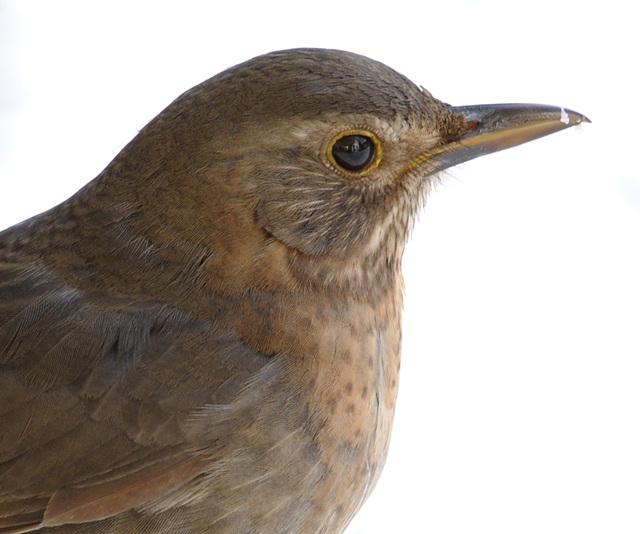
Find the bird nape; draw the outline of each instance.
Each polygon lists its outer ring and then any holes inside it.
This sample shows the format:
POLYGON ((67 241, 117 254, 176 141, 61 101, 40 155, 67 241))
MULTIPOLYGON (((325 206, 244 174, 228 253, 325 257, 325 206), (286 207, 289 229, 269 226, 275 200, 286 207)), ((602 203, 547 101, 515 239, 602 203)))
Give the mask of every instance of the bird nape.
POLYGON ((0 233, 0 534, 41 530, 50 534, 341 533, 373 489, 385 461, 396 398, 400 353, 402 293, 401 260, 408 233, 430 187, 446 167, 588 121, 583 115, 561 108, 536 105, 449 106, 386 66, 356 54, 333 50, 295 49, 262 55, 219 74, 183 94, 140 131, 100 175, 64 203, 0 233))

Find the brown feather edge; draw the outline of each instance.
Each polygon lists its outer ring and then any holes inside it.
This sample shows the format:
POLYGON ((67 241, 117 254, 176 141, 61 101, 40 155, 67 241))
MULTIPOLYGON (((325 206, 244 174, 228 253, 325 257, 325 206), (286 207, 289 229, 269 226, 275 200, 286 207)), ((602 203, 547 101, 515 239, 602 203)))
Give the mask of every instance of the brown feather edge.
MULTIPOLYGON (((185 453, 147 467, 118 479, 88 487, 78 488, 62 488, 54 492, 45 511, 40 527, 50 527, 70 523, 83 523, 101 520, 143 505, 168 493, 183 485, 204 471, 212 463, 210 459, 202 455, 185 453)), ((25 532, 28 530, 18 530, 14 532, 25 532)))

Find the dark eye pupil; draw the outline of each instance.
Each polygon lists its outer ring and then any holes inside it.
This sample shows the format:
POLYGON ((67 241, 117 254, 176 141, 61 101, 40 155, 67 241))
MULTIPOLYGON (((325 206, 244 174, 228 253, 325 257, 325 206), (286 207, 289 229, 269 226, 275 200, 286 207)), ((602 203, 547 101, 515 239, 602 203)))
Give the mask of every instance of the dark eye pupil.
POLYGON ((373 141, 368 137, 360 135, 346 135, 336 141, 332 148, 332 155, 337 164, 349 171, 356 171, 361 170, 371 163, 375 155, 375 147, 373 141))

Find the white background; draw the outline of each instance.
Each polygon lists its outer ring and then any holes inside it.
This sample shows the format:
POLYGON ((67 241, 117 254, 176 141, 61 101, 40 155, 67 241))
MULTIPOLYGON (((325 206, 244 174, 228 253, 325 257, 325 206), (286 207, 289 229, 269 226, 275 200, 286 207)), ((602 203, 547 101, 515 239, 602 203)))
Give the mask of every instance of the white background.
POLYGON ((405 256, 406 292, 402 381, 393 440, 386 470, 376 491, 349 528, 348 533, 640 533, 640 179, 638 169, 638 32, 631 2, 479 2, 456 0, 405 2, 217 2, 0 0, 0 229, 63 201, 100 171, 148 120, 186 89, 232 65, 271 50, 307 46, 348 49, 381 60, 453 105, 501 102, 536 102, 566 106, 587 114, 594 123, 471 162, 449 171, 444 184, 431 196, 405 256))

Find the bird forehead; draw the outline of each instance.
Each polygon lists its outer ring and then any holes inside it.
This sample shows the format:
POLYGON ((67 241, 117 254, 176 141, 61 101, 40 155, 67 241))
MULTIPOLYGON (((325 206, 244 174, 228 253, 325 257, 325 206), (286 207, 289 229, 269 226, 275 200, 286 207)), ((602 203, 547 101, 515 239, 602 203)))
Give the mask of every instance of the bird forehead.
POLYGON ((399 116, 421 115, 426 99, 424 93, 406 78, 384 64, 356 54, 334 50, 312 49, 296 49, 263 55, 231 68, 210 80, 214 87, 229 96, 232 108, 263 117, 273 115, 280 117, 289 116, 316 117, 334 113, 368 113, 382 117, 393 118, 399 116))

